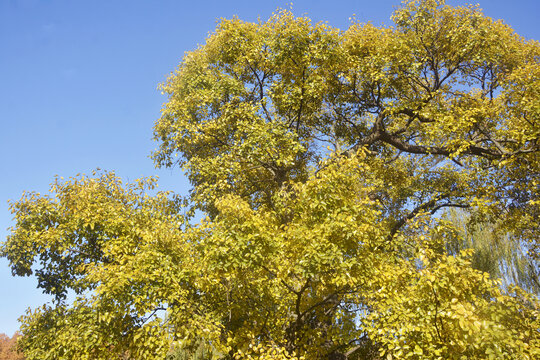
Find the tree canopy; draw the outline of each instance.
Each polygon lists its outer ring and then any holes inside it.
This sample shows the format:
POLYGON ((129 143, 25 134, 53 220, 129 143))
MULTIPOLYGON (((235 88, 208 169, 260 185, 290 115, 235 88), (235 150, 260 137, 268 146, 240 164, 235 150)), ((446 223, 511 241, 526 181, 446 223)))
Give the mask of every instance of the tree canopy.
POLYGON ((166 192, 154 192, 155 178, 125 184, 111 171, 66 180, 56 179, 49 194, 28 193, 10 205, 16 222, 1 250, 17 276, 35 275, 41 289, 55 297, 55 303, 31 310, 22 319, 20 347, 28 359, 173 358, 256 359, 534 359, 540 356, 539 302, 533 294, 495 278, 475 264, 474 250, 458 244, 471 244, 462 225, 443 214, 449 209, 464 209, 470 230, 485 224, 535 269, 540 255, 540 44, 517 35, 507 24, 486 17, 477 6, 450 7, 442 0, 405 1, 393 14, 391 27, 353 22, 346 31, 280 10, 265 22, 249 23, 236 18, 221 20, 204 45, 187 54, 161 88, 168 98, 153 129, 158 148, 153 155, 157 167, 181 166, 192 183, 192 192, 185 198, 166 192), (64 300, 70 290, 76 295, 73 303, 64 300), (192 220, 195 211, 203 213, 202 221, 192 220))

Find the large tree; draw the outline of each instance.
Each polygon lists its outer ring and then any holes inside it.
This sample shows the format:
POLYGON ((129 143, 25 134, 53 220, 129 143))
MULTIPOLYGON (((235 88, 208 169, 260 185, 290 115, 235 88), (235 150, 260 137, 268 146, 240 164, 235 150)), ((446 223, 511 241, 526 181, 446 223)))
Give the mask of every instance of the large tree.
POLYGON ((21 347, 28 359, 146 358, 185 357, 188 353, 203 357, 247 359, 373 359, 377 358, 448 359, 533 359, 540 356, 538 300, 520 288, 507 286, 472 266, 472 250, 450 248, 464 232, 440 213, 453 207, 467 210, 472 226, 487 222, 535 263, 538 257, 540 157, 540 45, 517 36, 509 26, 484 16, 477 7, 447 7, 442 0, 405 1, 393 16, 393 28, 354 23, 345 32, 281 10, 265 22, 249 23, 238 19, 222 20, 203 46, 187 54, 162 88, 169 98, 153 131, 160 146, 153 156, 158 166, 181 165, 192 183, 192 193, 185 199, 166 193, 152 194, 154 178, 124 185, 112 172, 54 182, 50 195, 27 194, 11 206, 17 222, 2 249, 16 275, 35 274, 42 289, 55 296, 55 304, 31 311, 23 318, 21 347), (197 210, 205 215, 197 224, 189 216, 197 210), (68 290, 78 294, 74 303, 64 301, 68 290))

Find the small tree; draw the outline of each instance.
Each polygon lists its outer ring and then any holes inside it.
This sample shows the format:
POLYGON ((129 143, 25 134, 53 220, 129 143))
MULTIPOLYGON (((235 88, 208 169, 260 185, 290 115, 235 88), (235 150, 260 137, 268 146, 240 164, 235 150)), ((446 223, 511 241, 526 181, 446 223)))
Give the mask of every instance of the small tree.
POLYGON ((15 333, 11 338, 5 334, 0 334, 0 359, 7 360, 23 360, 25 359, 23 355, 17 351, 17 344, 16 346, 17 339, 20 335, 19 333, 15 333))

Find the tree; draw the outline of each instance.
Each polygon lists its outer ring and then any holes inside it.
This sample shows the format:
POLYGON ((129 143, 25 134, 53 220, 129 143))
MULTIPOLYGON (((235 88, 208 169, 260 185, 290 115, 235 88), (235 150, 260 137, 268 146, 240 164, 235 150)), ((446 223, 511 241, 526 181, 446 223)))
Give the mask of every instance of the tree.
POLYGON ((0 358, 4 360, 24 360, 24 356, 16 350, 16 341, 20 334, 16 333, 11 338, 5 334, 0 334, 0 358))
POLYGON ((507 234, 500 234, 497 230, 497 224, 489 223, 471 223, 469 215, 462 211, 451 211, 443 215, 457 226, 458 234, 454 239, 446 243, 446 250, 451 254, 457 254, 464 249, 473 249, 474 253, 471 261, 473 267, 481 271, 489 273, 493 277, 501 279, 504 287, 516 284, 534 294, 538 295, 540 291, 539 270, 537 262, 526 255, 527 245, 510 238, 507 234))
POLYGON ((540 47, 536 41, 526 41, 501 22, 485 17, 477 7, 449 7, 440 0, 407 1, 393 14, 394 28, 354 23, 345 32, 281 10, 265 22, 249 23, 236 19, 222 21, 203 47, 188 53, 162 88, 169 98, 153 131, 160 147, 153 155, 158 166, 181 165, 194 187, 188 199, 161 192, 151 196, 155 178, 124 185, 112 172, 55 181, 50 195, 28 194, 11 206, 17 222, 2 249, 16 275, 36 275, 42 290, 55 296, 55 304, 31 311, 22 318, 22 346, 28 359, 92 359, 128 355, 135 359, 164 358, 173 350, 205 345, 217 357, 240 359, 350 359, 373 358, 454 359, 534 359, 540 355, 538 299, 518 287, 502 287, 500 281, 472 267, 473 250, 448 251, 448 246, 460 235, 458 226, 439 215, 449 208, 467 209, 474 223, 497 220, 498 230, 527 245, 531 262, 538 259, 540 141, 540 47), (207 217, 193 225, 189 215, 200 209, 207 217), (79 295, 72 305, 63 300, 68 289, 79 295))

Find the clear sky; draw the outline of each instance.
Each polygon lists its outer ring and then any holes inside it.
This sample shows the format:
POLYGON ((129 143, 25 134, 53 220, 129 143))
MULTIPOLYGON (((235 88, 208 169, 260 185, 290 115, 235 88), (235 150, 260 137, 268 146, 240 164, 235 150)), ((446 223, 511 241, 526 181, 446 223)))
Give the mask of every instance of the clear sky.
MULTIPOLYGON (((158 118, 161 105, 167 99, 155 89, 178 64, 184 52, 196 48, 215 27, 217 18, 236 16, 245 20, 267 19, 277 7, 288 8, 291 1, 132 0, 0 0, 0 241, 5 238, 13 224, 7 201, 19 199, 24 190, 46 192, 55 175, 67 177, 90 172, 96 168, 116 171, 117 175, 129 180, 152 175, 160 176, 160 188, 186 194, 189 188, 179 169, 157 171, 148 156, 156 145, 151 141, 153 121, 158 118)), ((358 20, 389 24, 393 6, 399 5, 400 0, 357 0, 341 1, 304 0, 292 2, 295 15, 306 14, 316 21, 327 21, 330 25, 344 29, 348 26, 350 17, 355 13, 358 20)), ((51 300, 37 291, 35 278, 12 278, 6 259, 0 259, 0 331, 11 335, 19 327, 17 319, 29 307, 35 307, 51 300)), ((539 0, 482 0, 481 5, 487 15, 497 19, 502 18, 522 36, 540 40, 539 0)), ((448 2, 455 5, 467 3, 458 0, 448 2)))

